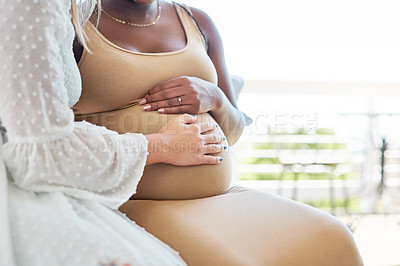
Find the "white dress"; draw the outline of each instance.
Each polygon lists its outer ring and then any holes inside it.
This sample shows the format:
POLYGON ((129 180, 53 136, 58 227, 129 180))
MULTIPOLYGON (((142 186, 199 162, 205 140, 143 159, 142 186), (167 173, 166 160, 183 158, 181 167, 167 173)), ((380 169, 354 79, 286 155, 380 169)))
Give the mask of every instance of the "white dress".
POLYGON ((5 145, 0 142, 0 266, 22 265, 37 266, 80 265, 84 266, 121 265, 186 265, 177 253, 150 234, 120 214, 116 209, 134 193, 143 171, 147 154, 147 140, 143 135, 133 134, 121 135, 85 122, 76 123, 70 107, 78 101, 81 90, 79 73, 72 54, 72 43, 74 36, 70 13, 70 0, 0 0, 0 117, 7 131, 8 141, 5 145), (7 179, 5 165, 10 173, 7 179))

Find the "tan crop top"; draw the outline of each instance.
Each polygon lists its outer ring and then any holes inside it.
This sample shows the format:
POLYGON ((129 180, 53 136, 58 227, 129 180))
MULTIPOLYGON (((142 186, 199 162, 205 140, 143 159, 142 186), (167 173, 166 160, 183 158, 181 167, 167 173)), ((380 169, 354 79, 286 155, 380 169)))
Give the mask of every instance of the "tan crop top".
MULTIPOLYGON (((78 64, 81 73, 83 90, 80 100, 73 108, 77 121, 85 120, 121 133, 141 133, 146 134, 157 133, 164 124, 175 115, 160 114, 156 112, 146 112, 137 103, 148 91, 161 82, 181 76, 194 76, 217 84, 217 76, 215 68, 207 53, 204 40, 192 18, 180 6, 174 5, 186 36, 186 47, 177 51, 161 53, 143 53, 129 51, 114 44, 106 38, 90 23, 86 26, 90 44, 91 53, 84 51, 81 59, 78 64)), ((146 167, 134 198, 159 199, 186 199, 206 197, 225 193, 229 187, 231 179, 231 164, 229 152, 222 152, 223 162, 217 165, 184 166, 186 167, 163 164, 155 164, 146 167)), ((197 122, 214 121, 210 114, 206 113, 198 116, 197 122)))
POLYGON ((181 76, 195 76, 213 83, 217 84, 217 76, 215 68, 207 53, 203 38, 193 20, 181 7, 175 6, 185 32, 187 41, 186 47, 177 51, 161 53, 143 53, 130 51, 115 45, 107 39, 89 22, 86 28, 90 43, 91 54, 85 50, 78 64, 82 75, 83 89, 81 98, 74 108, 75 114, 81 114, 107 111, 128 106, 136 100, 143 97, 148 91, 161 82, 181 76))

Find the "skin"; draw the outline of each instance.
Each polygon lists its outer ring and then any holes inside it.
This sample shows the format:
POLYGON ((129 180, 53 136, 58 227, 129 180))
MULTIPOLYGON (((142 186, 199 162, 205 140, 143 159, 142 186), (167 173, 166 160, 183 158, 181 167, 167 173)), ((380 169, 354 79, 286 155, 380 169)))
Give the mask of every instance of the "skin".
MULTIPOLYGON (((145 136, 148 141, 148 150, 149 154, 147 158, 146 165, 150 165, 156 163, 165 163, 182 166, 185 165, 216 164, 221 162, 222 158, 218 156, 212 156, 211 154, 220 152, 227 147, 221 144, 223 136, 215 134, 208 134, 207 131, 211 131, 217 128, 215 124, 205 122, 198 124, 194 124, 196 117, 186 114, 177 117, 171 120, 160 130, 159 134, 150 134, 145 136)), ((152 22, 157 15, 158 10, 157 3, 153 0, 140 0, 135 1, 119 0, 108 1, 104 0, 102 3, 105 10, 114 16, 127 21, 140 24, 152 22), (126 10, 132 11, 127 14, 126 10)), ((111 39, 117 44, 130 50, 141 51, 148 47, 148 39, 144 38, 143 29, 133 27, 115 28, 115 22, 103 15, 98 28, 107 35, 112 35, 111 39), (131 36, 141 41, 137 43, 137 47, 130 45, 132 40, 126 36, 131 36)), ((74 43, 74 51, 77 62, 82 54, 83 48, 76 40, 74 43)), ((170 25, 163 22, 163 30, 170 25)), ((149 51, 153 51, 158 48, 154 46, 149 51)), ((184 33, 181 37, 185 38, 184 33)), ((179 20, 174 23, 180 23, 179 20)))
MULTIPOLYGON (((243 114, 238 110, 224 56, 222 41, 217 29, 207 14, 197 8, 191 8, 194 17, 198 23, 208 42, 208 54, 218 73, 218 85, 214 84, 196 77, 180 77, 162 82, 150 90, 140 103, 146 112, 156 110, 161 113, 172 114, 198 114, 208 112, 216 121, 224 132, 228 132, 227 137, 228 144, 233 144, 239 138, 244 126, 243 114), (177 96, 183 100, 180 106, 177 96)), ((154 26, 142 28, 126 25, 116 22, 104 15, 101 16, 98 28, 108 39, 117 45, 131 51, 150 53, 170 52, 182 49, 186 46, 186 36, 172 3, 161 1, 162 9, 160 20, 154 26)), ((153 22, 157 14, 157 2, 153 0, 102 0, 102 8, 116 18, 133 23, 142 24, 153 22)), ((78 62, 83 50, 78 41, 74 43, 74 52, 78 62)))
POLYGON ((148 141, 148 150, 149 154, 147 158, 146 165, 157 163, 165 163, 182 166, 188 165, 211 164, 216 164, 221 162, 220 157, 209 155, 223 151, 224 147, 221 143, 223 141, 223 137, 218 134, 204 134, 205 132, 214 130, 216 128, 216 124, 206 122, 195 124, 196 116, 184 114, 169 121, 159 132, 159 134, 153 134, 145 135, 148 141))

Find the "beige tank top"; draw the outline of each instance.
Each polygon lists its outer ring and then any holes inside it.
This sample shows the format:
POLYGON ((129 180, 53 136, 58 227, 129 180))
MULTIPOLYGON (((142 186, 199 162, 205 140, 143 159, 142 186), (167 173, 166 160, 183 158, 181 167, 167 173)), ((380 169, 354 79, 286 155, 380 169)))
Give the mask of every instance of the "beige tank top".
MULTIPOLYGON (((186 35, 186 45, 183 49, 171 52, 159 53, 143 53, 129 51, 114 44, 106 38, 89 22, 86 28, 90 43, 91 54, 85 50, 78 64, 81 73, 83 90, 80 100, 73 108, 77 121, 85 120, 121 133, 141 133, 146 134, 157 133, 165 123, 176 115, 159 114, 158 112, 146 112, 137 103, 148 91, 161 82, 181 76, 194 76, 217 84, 217 76, 215 68, 207 53, 204 40, 193 19, 180 6, 174 5, 186 35)), ((207 197, 225 193, 229 187, 231 179, 231 163, 229 153, 223 151, 219 156, 225 158, 221 164, 214 165, 187 166, 183 167, 165 164, 156 164, 147 166, 138 187, 137 194, 132 198, 149 199, 187 199, 207 197)), ((198 115, 197 123, 211 120, 215 122, 209 113, 198 115)))

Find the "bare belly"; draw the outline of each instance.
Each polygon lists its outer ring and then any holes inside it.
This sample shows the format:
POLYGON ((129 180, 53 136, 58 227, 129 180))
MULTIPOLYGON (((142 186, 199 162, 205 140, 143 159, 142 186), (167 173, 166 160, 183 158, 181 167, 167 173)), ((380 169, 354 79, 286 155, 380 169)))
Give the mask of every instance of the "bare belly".
MULTIPOLYGON (((214 165, 182 166, 178 166, 160 163, 151 165, 145 167, 144 173, 138 186, 137 192, 131 199, 153 199, 157 200, 190 199, 200 198, 224 194, 228 189, 231 182, 231 158, 228 150, 217 154, 225 159, 220 164, 214 165)), ((170 119, 178 115, 172 115, 160 114, 156 112, 145 112, 141 106, 134 106, 129 108, 100 114, 84 116, 77 116, 77 121, 85 120, 94 124, 122 133, 141 133, 146 134, 157 133, 164 124, 170 119)), ((207 113, 198 115, 196 123, 211 121, 216 123, 214 119, 207 113)))

